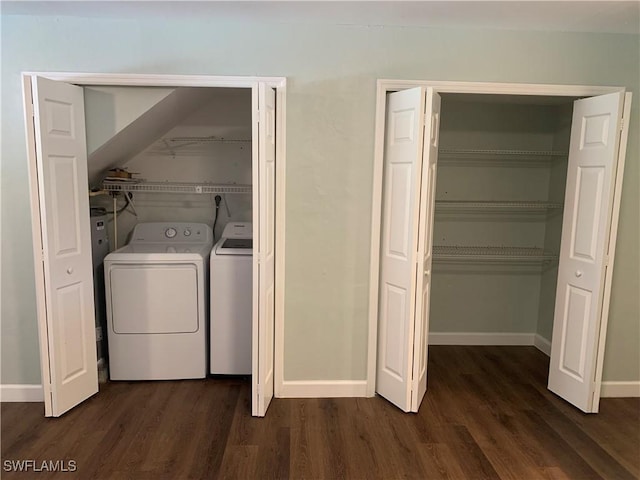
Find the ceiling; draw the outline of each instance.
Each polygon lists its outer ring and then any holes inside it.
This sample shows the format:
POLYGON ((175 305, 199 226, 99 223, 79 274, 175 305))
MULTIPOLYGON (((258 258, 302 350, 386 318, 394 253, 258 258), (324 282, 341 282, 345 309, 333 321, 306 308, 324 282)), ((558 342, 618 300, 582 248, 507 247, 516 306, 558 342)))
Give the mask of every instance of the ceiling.
POLYGON ((147 16, 201 18, 213 17, 227 21, 253 21, 257 22, 381 26, 397 26, 451 28, 468 28, 640 34, 640 1, 435 1, 352 1, 348 2, 322 1, 96 1, 3 1, 0 5, 2 15, 34 15, 124 18, 147 16))

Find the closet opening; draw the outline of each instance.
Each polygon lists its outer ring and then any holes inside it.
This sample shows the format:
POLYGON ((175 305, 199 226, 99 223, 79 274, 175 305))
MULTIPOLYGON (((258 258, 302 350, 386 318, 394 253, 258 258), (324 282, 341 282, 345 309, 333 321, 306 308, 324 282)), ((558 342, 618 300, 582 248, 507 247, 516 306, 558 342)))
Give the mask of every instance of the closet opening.
POLYGON ((435 211, 433 227, 433 271, 429 321, 429 344, 535 344, 549 356, 552 334, 571 127, 574 97, 519 96, 442 93, 440 138, 435 186, 435 211))
POLYGON ((371 278, 368 392, 380 394, 406 412, 417 412, 427 389, 428 345, 532 345, 550 356, 548 389, 585 412, 597 412, 600 394, 603 356, 628 125, 631 97, 623 88, 438 82, 408 82, 380 80, 378 86, 371 278))
POLYGON ((88 86, 84 88, 94 272, 94 293, 99 377, 100 381, 205 378, 210 374, 251 376, 252 273, 251 268, 252 228, 252 91, 247 88, 174 88, 106 86, 88 86), (163 257, 166 262, 191 262, 182 253, 203 254, 194 263, 194 276, 173 276, 169 270, 164 280, 173 286, 155 285, 150 275, 137 275, 138 281, 126 281, 137 268, 159 267, 160 263, 142 257, 152 252, 163 257), (238 251, 221 249, 223 232, 225 236, 244 239, 247 247, 238 251), (192 279, 190 288, 181 288, 180 283, 192 279), (180 343, 180 337, 189 337, 188 342, 180 343))
POLYGON ((284 78, 58 74, 23 74, 36 278, 36 291, 45 410, 45 416, 59 416, 99 391, 98 380, 160 380, 205 379, 214 374, 251 376, 252 416, 264 416, 274 393, 274 334, 284 292, 275 283, 284 261, 275 257, 284 229, 275 223, 276 209, 282 209, 283 191, 277 192, 276 183, 283 186, 284 143, 276 138, 284 136, 284 78))

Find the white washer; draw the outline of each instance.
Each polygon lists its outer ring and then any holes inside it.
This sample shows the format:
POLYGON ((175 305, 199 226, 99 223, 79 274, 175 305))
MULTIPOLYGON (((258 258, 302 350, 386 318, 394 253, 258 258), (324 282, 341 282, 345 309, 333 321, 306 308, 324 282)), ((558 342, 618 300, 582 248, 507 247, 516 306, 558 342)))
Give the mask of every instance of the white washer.
POLYGON ((229 222, 225 227, 221 238, 216 244, 211 252, 210 311, 210 373, 215 374, 249 375, 252 371, 251 357, 252 317, 252 224, 247 222, 229 222))
POLYGON ((206 306, 208 263, 212 242, 212 231, 208 225, 197 223, 140 223, 135 227, 129 244, 109 254, 104 260, 110 373, 111 380, 155 380, 205 378, 207 372, 206 347, 207 313, 206 306))

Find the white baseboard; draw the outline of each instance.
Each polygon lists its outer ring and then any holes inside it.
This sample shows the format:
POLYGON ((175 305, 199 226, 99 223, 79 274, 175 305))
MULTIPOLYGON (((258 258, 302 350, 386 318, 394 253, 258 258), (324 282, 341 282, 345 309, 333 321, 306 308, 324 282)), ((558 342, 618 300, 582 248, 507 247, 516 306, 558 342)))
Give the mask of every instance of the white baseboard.
POLYGON ((640 381, 603 381, 601 385, 601 391, 600 398, 613 398, 636 397, 640 397, 640 381))
POLYGON ((279 398, 330 398, 353 397, 367 397, 367 380, 324 380, 302 381, 287 381, 285 380, 279 390, 279 398))
POLYGON ((429 332, 429 345, 449 345, 506 346, 511 345, 522 346, 524 345, 529 346, 534 345, 535 333, 494 333, 472 332, 429 332))
POLYGON ((22 384, 7 384, 3 385, 0 385, 0 402, 44 402, 44 394, 42 385, 22 384))
POLYGON ((551 350, 551 342, 538 334, 536 334, 534 338, 534 346, 543 353, 547 355, 548 356, 550 356, 551 350))

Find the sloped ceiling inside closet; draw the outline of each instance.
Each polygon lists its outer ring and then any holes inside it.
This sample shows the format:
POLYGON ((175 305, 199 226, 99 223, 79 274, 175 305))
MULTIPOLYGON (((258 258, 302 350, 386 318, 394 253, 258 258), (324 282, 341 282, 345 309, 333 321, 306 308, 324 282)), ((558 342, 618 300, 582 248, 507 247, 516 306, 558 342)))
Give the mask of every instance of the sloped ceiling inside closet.
POLYGON ((219 150, 220 144, 231 145, 250 145, 252 136, 251 109, 251 90, 247 88, 216 88, 213 92, 208 103, 202 105, 177 123, 167 132, 147 147, 141 154, 146 156, 160 155, 181 156, 206 155, 219 150))
MULTIPOLYGON (((124 165, 132 158, 168 132, 177 124, 204 104, 208 103, 216 93, 216 89, 210 88, 178 88, 168 92, 160 92, 151 104, 144 104, 138 105, 138 111, 127 125, 120 129, 110 138, 94 151, 89 153, 88 164, 89 185, 95 185, 100 182, 106 171, 124 165)), ((88 119, 97 114, 86 115, 88 119)), ((101 108, 107 108, 104 101, 101 108)))

